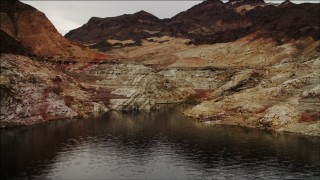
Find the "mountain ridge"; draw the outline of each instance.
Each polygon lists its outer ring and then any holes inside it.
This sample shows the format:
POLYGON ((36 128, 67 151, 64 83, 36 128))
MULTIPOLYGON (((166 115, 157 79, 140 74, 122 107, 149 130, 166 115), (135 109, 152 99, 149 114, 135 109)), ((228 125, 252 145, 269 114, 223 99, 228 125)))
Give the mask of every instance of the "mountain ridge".
POLYGON ((200 44, 228 42, 235 40, 257 31, 270 31, 270 36, 280 42, 284 40, 296 39, 302 37, 310 36, 317 40, 319 39, 319 25, 316 19, 317 15, 320 15, 318 11, 320 4, 294 4, 289 1, 284 1, 283 3, 275 5, 266 3, 262 0, 231 0, 225 3, 219 0, 208 0, 196 5, 185 11, 181 12, 169 19, 153 19, 144 14, 138 17, 136 13, 124 16, 118 16, 118 19, 110 17, 100 18, 99 24, 91 21, 85 24, 90 24, 90 29, 83 26, 72 30, 64 36, 73 41, 81 43, 96 43, 100 40, 115 39, 121 40, 134 39, 143 39, 154 36, 163 36, 167 35, 173 37, 190 38, 194 44, 200 44), (150 24, 136 22, 140 19, 142 20, 147 19, 150 24), (124 18, 131 19, 135 19, 136 21, 125 21, 124 18), (126 26, 123 26, 122 22, 126 22, 126 26), (153 34, 147 31, 158 32, 153 34), (277 32, 283 37, 278 37, 277 32))

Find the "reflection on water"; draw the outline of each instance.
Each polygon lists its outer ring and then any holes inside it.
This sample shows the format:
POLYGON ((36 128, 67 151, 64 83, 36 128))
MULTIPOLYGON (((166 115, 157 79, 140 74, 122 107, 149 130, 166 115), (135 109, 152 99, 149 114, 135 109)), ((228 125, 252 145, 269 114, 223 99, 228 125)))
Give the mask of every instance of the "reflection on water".
POLYGON ((209 179, 222 177, 227 178, 245 179, 260 178, 299 178, 303 179, 308 178, 315 179, 320 178, 320 138, 302 136, 290 134, 281 134, 245 128, 225 126, 207 126, 185 118, 181 113, 183 107, 169 107, 157 112, 132 114, 128 113, 111 112, 100 118, 89 120, 58 121, 46 124, 30 127, 5 130, 1 130, 1 179, 28 179, 33 178, 68 179, 128 179, 132 178, 139 179, 161 178, 196 179, 209 179))

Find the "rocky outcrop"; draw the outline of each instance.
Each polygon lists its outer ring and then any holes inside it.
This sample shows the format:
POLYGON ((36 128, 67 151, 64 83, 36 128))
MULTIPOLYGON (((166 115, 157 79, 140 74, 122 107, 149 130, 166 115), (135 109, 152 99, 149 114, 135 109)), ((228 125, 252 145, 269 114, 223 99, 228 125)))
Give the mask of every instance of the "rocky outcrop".
POLYGON ((264 117, 259 120, 259 123, 263 124, 264 126, 269 127, 279 128, 291 123, 292 123, 297 119, 299 114, 293 106, 289 104, 282 104, 280 105, 276 105, 268 109, 265 114, 264 117))
POLYGON ((232 42, 224 43, 218 43, 210 45, 188 45, 190 39, 176 38, 165 36, 158 38, 148 38, 147 40, 143 40, 141 46, 120 48, 114 49, 108 52, 108 53, 117 58, 121 62, 138 62, 158 69, 173 68, 188 68, 195 69, 200 68, 205 69, 205 68, 214 70, 221 69, 227 70, 231 67, 235 69, 243 68, 254 69, 280 62, 284 59, 292 57, 306 56, 311 57, 317 57, 320 55, 317 49, 320 41, 315 41, 312 37, 302 39, 288 43, 280 45, 272 38, 258 38, 265 35, 265 32, 257 32, 232 42))
POLYGON ((104 93, 104 95, 108 100, 108 107, 113 110, 137 111, 142 110, 149 111, 156 108, 159 104, 184 102, 189 95, 193 93, 193 89, 186 87, 176 87, 173 82, 161 75, 161 73, 157 73, 152 69, 142 65, 126 64, 117 64, 113 65, 109 64, 103 64, 92 68, 86 71, 84 75, 79 79, 84 79, 89 76, 94 80, 85 82, 85 86, 89 89, 91 88, 98 92, 104 93))
POLYGON ((0 81, 1 103, 0 126, 4 127, 22 125, 28 125, 48 121, 60 119, 67 119, 79 117, 85 117, 94 112, 103 111, 107 110, 101 103, 92 101, 90 92, 83 91, 78 83, 71 77, 58 70, 51 64, 42 62, 38 62, 27 57, 8 54, 1 54, 0 61, 1 68, 0 81))
POLYGON ((259 81, 249 78, 253 75, 248 76, 248 69, 241 72, 241 77, 238 73, 233 76, 229 82, 212 92, 213 100, 203 102, 191 109, 186 111, 185 114, 213 124, 228 124, 255 127, 262 127, 279 131, 292 132, 320 136, 320 115, 319 117, 320 99, 318 93, 320 75, 319 66, 320 58, 306 58, 292 59, 264 68, 260 73, 259 81), (224 86, 229 87, 234 87, 227 84, 239 84, 239 82, 248 82, 253 80, 255 83, 239 90, 230 88, 227 94, 223 93, 219 93, 224 86))

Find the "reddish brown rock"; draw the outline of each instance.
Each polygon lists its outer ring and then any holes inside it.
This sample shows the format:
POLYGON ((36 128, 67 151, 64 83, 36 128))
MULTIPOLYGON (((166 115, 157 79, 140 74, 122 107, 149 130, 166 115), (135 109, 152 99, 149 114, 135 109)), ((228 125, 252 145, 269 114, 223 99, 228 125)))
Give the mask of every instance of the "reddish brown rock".
POLYGON ((5 32, 5 33, 18 41, 26 48, 36 55, 42 57, 47 57, 52 58, 56 60, 59 59, 65 61, 90 61, 96 59, 106 59, 106 56, 102 56, 92 50, 81 47, 73 43, 69 40, 60 35, 53 25, 44 14, 33 7, 16 0, 2 0, 1 3, 1 11, 0 15, 1 19, 1 31, 5 32))

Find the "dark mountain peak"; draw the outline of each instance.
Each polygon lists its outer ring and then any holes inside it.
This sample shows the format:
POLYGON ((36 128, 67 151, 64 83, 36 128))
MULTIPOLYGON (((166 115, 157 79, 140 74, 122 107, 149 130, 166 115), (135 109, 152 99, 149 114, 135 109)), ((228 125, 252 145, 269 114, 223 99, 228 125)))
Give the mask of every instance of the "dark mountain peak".
POLYGON ((220 0, 207 0, 203 2, 210 3, 224 3, 220 0))
POLYGON ((229 2, 236 2, 249 3, 265 3, 264 0, 229 0, 229 2))
POLYGON ((139 11, 131 15, 133 16, 144 19, 151 19, 149 18, 154 19, 159 19, 159 18, 150 13, 143 10, 139 11))
POLYGON ((143 10, 142 10, 132 14, 124 14, 119 16, 111 17, 107 17, 103 18, 99 17, 91 17, 88 22, 87 24, 91 24, 100 23, 105 22, 103 23, 114 21, 119 21, 133 19, 141 19, 160 20, 157 17, 150 13, 143 10))
POLYGON ((228 3, 229 4, 234 6, 249 5, 258 5, 265 4, 264 0, 229 0, 228 3))
POLYGON ((100 21, 104 18, 96 17, 91 17, 88 22, 88 23, 91 22, 89 23, 100 21))
POLYGON ((287 7, 295 4, 293 3, 289 0, 286 0, 280 4, 279 7, 287 7))
POLYGON ((149 15, 154 16, 152 14, 143 10, 141 10, 133 14, 136 15, 138 15, 151 16, 149 15))
POLYGON ((218 5, 225 4, 221 1, 223 0, 206 0, 201 3, 195 6, 199 6, 212 5, 218 5))
POLYGON ((288 3, 293 4, 290 0, 286 0, 282 3, 288 3))
POLYGON ((137 39, 146 38, 153 35, 147 32, 155 32, 160 31, 162 22, 159 18, 148 12, 142 10, 132 14, 126 14, 114 17, 109 17, 103 18, 93 17, 84 25, 78 29, 72 30, 65 35, 68 39, 78 42, 92 43, 107 39, 117 39, 121 40, 132 39, 137 39))
POLYGON ((220 0, 206 0, 192 7, 186 11, 181 12, 170 19, 172 20, 187 19, 191 19, 194 17, 207 18, 211 18, 211 15, 209 14, 213 14, 217 13, 220 14, 226 7, 224 3, 220 0))

